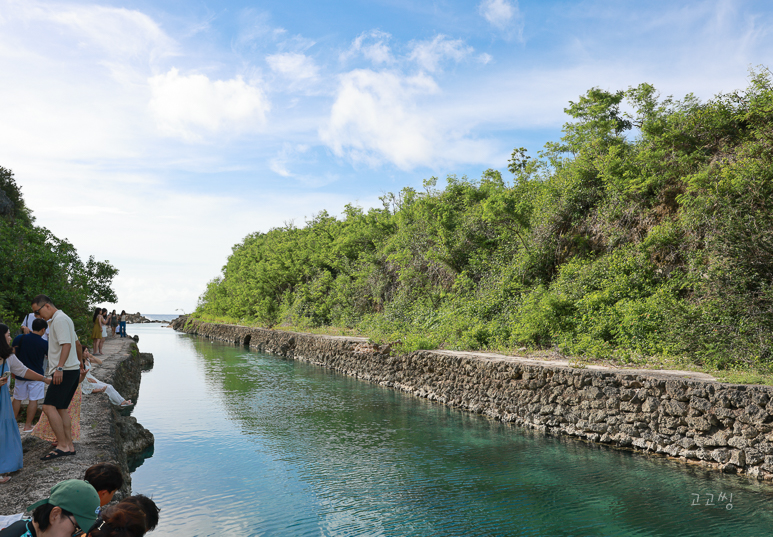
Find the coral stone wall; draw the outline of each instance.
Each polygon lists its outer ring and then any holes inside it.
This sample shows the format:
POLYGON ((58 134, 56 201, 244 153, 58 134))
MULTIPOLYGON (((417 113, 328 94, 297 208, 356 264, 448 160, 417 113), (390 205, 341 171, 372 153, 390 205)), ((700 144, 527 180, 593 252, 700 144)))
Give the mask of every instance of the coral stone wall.
POLYGON ((422 351, 396 356, 385 353, 361 339, 312 335, 228 325, 205 323, 183 317, 173 323, 175 329, 239 345, 246 345, 258 351, 310 362, 359 378, 395 388, 451 406, 519 425, 576 437, 617 447, 652 452, 714 467, 725 472, 741 473, 760 479, 773 479, 773 389, 762 386, 733 385, 684 379, 641 372, 602 371, 526 363, 510 357, 477 356, 472 353, 422 351))

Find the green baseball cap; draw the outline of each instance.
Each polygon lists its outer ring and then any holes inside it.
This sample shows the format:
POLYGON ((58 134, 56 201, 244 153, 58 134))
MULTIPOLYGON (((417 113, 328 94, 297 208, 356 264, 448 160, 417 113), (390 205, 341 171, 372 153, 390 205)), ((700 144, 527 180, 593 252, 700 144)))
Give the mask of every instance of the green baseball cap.
POLYGON ((97 519, 96 512, 100 505, 99 495, 92 485, 82 480, 70 479, 58 483, 52 487, 49 498, 36 502, 26 509, 30 511, 40 506, 47 503, 72 513, 81 529, 87 532, 97 519))

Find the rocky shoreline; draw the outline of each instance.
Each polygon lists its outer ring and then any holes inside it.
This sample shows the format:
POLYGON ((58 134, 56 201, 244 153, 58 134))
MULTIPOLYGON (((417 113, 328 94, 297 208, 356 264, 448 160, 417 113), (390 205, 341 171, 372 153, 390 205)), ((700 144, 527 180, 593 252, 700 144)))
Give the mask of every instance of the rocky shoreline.
MULTIPOLYGON (((83 395, 81 410, 81 440, 75 442, 77 455, 44 462, 38 460, 49 451, 51 444, 30 435, 23 435, 24 468, 11 474, 12 478, 8 483, 0 486, 3 500, 0 504, 0 514, 7 515, 24 511, 28 505, 47 497, 52 486, 65 479, 82 479, 87 468, 100 462, 113 462, 121 467, 125 480, 123 488, 116 494, 116 500, 131 494, 130 460, 152 448, 154 440, 153 435, 133 418, 126 409, 120 409, 110 404, 106 394, 83 395)), ((135 401, 139 395, 141 372, 152 368, 153 356, 149 353, 140 353, 135 341, 130 338, 110 338, 105 341, 103 366, 94 366, 93 374, 99 379, 111 384, 125 397, 135 401)))
POLYGON ((132 314, 126 314, 127 319, 126 320, 127 324, 143 324, 156 323, 167 324, 170 322, 167 320, 153 320, 149 319, 144 316, 139 312, 132 314))
POLYGON ((543 361, 493 354, 446 351, 418 351, 405 355, 394 355, 368 343, 362 338, 324 336, 202 322, 183 316, 169 325, 174 329, 288 358, 311 362, 351 376, 397 389, 450 406, 547 433, 574 437, 616 448, 660 455, 689 464, 697 464, 728 473, 735 473, 766 481, 773 481, 773 387, 721 384, 708 375, 681 371, 626 370, 603 367, 574 368, 562 361, 543 361))

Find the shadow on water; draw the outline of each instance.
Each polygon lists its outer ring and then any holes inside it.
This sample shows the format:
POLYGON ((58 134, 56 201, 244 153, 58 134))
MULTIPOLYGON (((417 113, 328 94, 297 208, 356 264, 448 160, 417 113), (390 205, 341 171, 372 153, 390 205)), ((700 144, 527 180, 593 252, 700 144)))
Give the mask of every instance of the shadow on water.
POLYGON ((127 460, 127 464, 131 473, 135 472, 138 468, 142 466, 146 460, 152 458, 154 451, 154 446, 150 446, 149 448, 138 454, 130 456, 127 460))

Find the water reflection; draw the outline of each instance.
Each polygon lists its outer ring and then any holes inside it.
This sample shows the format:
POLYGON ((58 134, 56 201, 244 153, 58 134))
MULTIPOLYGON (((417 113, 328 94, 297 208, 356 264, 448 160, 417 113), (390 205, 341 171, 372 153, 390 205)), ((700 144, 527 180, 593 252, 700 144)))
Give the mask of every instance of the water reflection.
POLYGON ((133 476, 134 491, 153 494, 163 508, 160 535, 725 535, 766 535, 773 522, 769 508, 770 488, 746 480, 630 453, 591 447, 580 442, 544 436, 448 408, 306 364, 263 355, 181 335, 156 327, 141 327, 141 349, 155 354, 155 370, 143 375, 142 399, 134 414, 156 436, 155 454, 133 476), (733 507, 692 505, 695 494, 733 494, 733 507))

